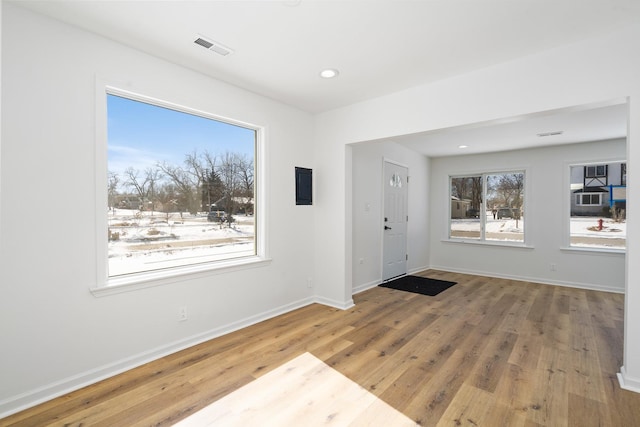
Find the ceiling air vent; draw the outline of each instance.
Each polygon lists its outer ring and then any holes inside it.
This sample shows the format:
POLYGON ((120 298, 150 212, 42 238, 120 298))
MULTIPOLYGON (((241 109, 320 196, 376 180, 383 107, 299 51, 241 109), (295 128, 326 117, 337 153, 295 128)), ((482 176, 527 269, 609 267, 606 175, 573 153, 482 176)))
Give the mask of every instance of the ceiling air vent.
POLYGON ((553 132, 549 132, 539 133, 536 135, 539 137, 544 137, 551 136, 562 135, 564 131, 551 131, 553 132))
POLYGON ((194 43, 219 54, 223 56, 226 56, 234 52, 233 50, 221 44, 211 40, 206 39, 200 36, 198 36, 194 42, 194 43))

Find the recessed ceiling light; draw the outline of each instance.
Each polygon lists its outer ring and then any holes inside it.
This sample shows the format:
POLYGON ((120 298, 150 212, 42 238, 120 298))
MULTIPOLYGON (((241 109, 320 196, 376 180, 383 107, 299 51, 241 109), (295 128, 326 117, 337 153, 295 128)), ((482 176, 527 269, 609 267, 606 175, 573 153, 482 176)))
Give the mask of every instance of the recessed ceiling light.
POLYGON ((339 73, 338 70, 334 69, 325 69, 320 72, 320 75, 322 78, 329 79, 337 77, 339 73))
POLYGON ((463 149, 468 148, 468 146, 466 145, 459 145, 458 148, 463 149))

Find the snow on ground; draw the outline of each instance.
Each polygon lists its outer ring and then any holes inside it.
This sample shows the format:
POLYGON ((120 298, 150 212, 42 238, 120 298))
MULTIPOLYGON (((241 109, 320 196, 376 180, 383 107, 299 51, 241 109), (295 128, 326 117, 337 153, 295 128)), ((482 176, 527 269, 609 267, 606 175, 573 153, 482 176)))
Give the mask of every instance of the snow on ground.
POLYGON ((603 228, 600 232, 598 229, 598 223, 599 217, 572 217, 570 224, 570 232, 572 236, 596 237, 605 238, 626 238, 626 222, 616 222, 611 219, 603 218, 603 228))
MULTIPOLYGON (((524 220, 517 220, 507 219, 495 220, 487 217, 486 233, 498 233, 502 232, 515 233, 522 233, 524 228, 524 220)), ((470 218, 468 219, 452 219, 451 224, 452 230, 459 231, 478 231, 480 228, 480 219, 476 218, 470 218)))
MULTIPOLYGON (((611 219, 603 218, 603 228, 600 232, 598 229, 598 221, 601 217, 572 217, 570 223, 570 232, 572 236, 610 238, 626 238, 626 222, 616 222, 611 219)), ((524 220, 503 219, 499 220, 491 218, 487 216, 486 233, 522 233, 524 229, 524 220)), ((451 219, 451 229, 457 231, 477 231, 480 227, 480 220, 476 218, 468 219, 451 219)))
MULTIPOLYGON (((255 226, 254 217, 250 216, 237 215, 232 226, 207 221, 206 213, 194 215, 182 213, 141 212, 134 210, 116 209, 108 214, 111 237, 109 244, 109 275, 114 276, 132 273, 239 257, 255 255, 255 226)), ((604 218, 602 231, 598 231, 598 217, 572 217, 570 225, 571 237, 589 237, 626 239, 626 223, 604 218)), ((498 236, 503 233, 504 238, 496 237, 501 240, 523 241, 517 235, 524 231, 524 220, 504 219, 493 219, 491 215, 487 215, 486 233, 498 236)), ((451 221, 452 231, 467 232, 480 231, 480 220, 476 218, 470 219, 455 219, 451 221)), ((593 245, 588 242, 579 243, 580 246, 603 246, 600 244, 593 245)))
POLYGON ((116 209, 115 212, 110 211, 108 217, 110 229, 109 252, 109 275, 112 276, 184 265, 189 265, 235 257, 250 256, 254 254, 254 220, 252 216, 237 215, 230 228, 226 223, 209 222, 205 213, 194 215, 181 213, 141 212, 134 210, 116 209))

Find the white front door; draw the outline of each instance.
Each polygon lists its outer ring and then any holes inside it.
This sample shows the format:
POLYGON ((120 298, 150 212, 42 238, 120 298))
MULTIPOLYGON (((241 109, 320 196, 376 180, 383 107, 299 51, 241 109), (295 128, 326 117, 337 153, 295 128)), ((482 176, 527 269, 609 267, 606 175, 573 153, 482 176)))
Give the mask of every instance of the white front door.
POLYGON ((408 168, 385 160, 383 170, 383 197, 384 201, 383 224, 383 268, 382 277, 383 281, 406 274, 407 270, 407 237, 408 183, 408 168))

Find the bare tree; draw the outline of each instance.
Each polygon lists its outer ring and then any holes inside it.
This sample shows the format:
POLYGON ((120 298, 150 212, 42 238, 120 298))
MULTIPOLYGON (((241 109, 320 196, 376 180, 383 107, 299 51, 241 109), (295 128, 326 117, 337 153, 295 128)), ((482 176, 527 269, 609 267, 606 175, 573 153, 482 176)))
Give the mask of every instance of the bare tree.
POLYGON ((505 207, 520 208, 522 205, 522 195, 524 187, 524 174, 520 173, 513 173, 509 174, 503 174, 495 176, 493 189, 505 207))
POLYGON ((193 184, 195 189, 199 189, 200 193, 200 210, 203 211, 207 210, 206 206, 207 202, 207 198, 204 190, 205 186, 202 184, 205 182, 206 168, 202 163, 201 158, 195 150, 194 152, 185 155, 184 163, 186 172, 191 175, 191 181, 193 184))
POLYGON ((482 203, 482 195, 483 191, 482 186, 482 177, 478 176, 478 177, 470 177, 471 183, 471 208, 479 211, 481 207, 482 203))
POLYGON ((252 212, 254 193, 254 167, 253 160, 244 155, 228 152, 220 156, 213 155, 206 151, 201 154, 195 151, 185 155, 182 167, 173 165, 166 162, 158 163, 155 168, 148 168, 145 172, 144 180, 139 178, 140 173, 132 168, 126 169, 127 185, 133 188, 142 201, 148 198, 152 199, 152 209, 155 209, 153 202, 159 200, 166 204, 168 184, 172 185, 173 204, 181 211, 187 210, 194 214, 198 211, 208 211, 216 204, 230 216, 234 215, 241 206, 246 212, 252 212), (160 182, 164 183, 161 195, 158 187, 160 182))
POLYGON ((211 211, 212 207, 216 200, 220 199, 224 193, 221 182, 217 173, 217 157, 206 150, 200 157, 204 171, 204 179, 203 179, 201 192, 202 198, 201 205, 208 207, 204 210, 211 211))
POLYGON ((221 180, 219 174, 213 169, 208 169, 205 176, 205 181, 203 184, 203 192, 206 198, 206 203, 209 210, 213 210, 213 206, 218 204, 223 201, 226 193, 225 190, 224 185, 221 180))
POLYGON ((161 171, 157 167, 155 168, 148 167, 145 171, 145 178, 148 184, 147 195, 151 203, 151 211, 153 212, 155 209, 155 205, 157 189, 158 182, 162 179, 163 176, 161 171))
POLYGON ((147 192, 148 178, 140 179, 138 177, 140 173, 138 170, 128 167, 124 172, 126 178, 125 185, 132 188, 135 192, 139 198, 140 204, 140 210, 144 210, 145 200, 147 196, 147 192))
POLYGON ((482 202, 482 176, 472 176, 470 177, 456 177, 451 179, 451 195, 461 200, 469 200, 471 209, 479 210, 482 202))
POLYGON ((120 177, 117 173, 109 171, 108 174, 108 202, 109 208, 115 208, 117 191, 118 186, 120 181, 120 177))
POLYGON ((162 204, 162 209, 165 213, 167 222, 168 222, 171 212, 178 210, 179 196, 175 186, 173 183, 163 183, 157 190, 156 196, 158 201, 162 204))
POLYGON ((193 214, 195 214, 198 209, 195 194, 198 187, 197 182, 194 182, 194 175, 180 167, 170 165, 165 162, 157 164, 159 170, 174 184, 177 197, 177 208, 181 210, 187 210, 193 214))
POLYGON ((254 164, 252 159, 248 159, 245 154, 240 156, 238 156, 238 170, 241 189, 240 194, 243 199, 243 207, 248 215, 253 213, 254 183, 254 164))
POLYGON ((206 150, 202 153, 200 157, 203 162, 204 169, 205 168, 209 170, 216 170, 217 162, 217 157, 206 150))
POLYGON ((236 153, 226 152, 221 158, 218 174, 221 180, 225 190, 224 198, 222 202, 228 215, 232 215, 236 213, 237 199, 240 195, 242 186, 241 187, 239 160, 238 162, 239 155, 236 153))

